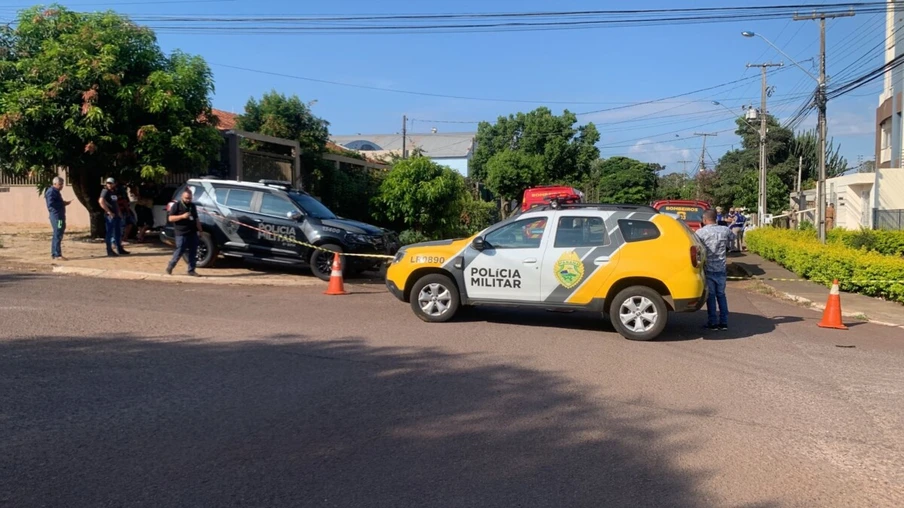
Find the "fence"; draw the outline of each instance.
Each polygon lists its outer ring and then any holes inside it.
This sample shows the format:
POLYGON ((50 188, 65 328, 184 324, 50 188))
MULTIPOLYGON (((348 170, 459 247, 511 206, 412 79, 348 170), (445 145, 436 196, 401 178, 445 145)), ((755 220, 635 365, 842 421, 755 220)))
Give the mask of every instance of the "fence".
POLYGON ((241 180, 255 182, 263 179, 267 179, 293 182, 293 164, 294 160, 292 157, 275 154, 267 152, 253 151, 248 151, 242 150, 242 169, 241 180))
POLYGON ((874 229, 885 230, 904 230, 904 209, 890 210, 886 210, 874 209, 874 229))

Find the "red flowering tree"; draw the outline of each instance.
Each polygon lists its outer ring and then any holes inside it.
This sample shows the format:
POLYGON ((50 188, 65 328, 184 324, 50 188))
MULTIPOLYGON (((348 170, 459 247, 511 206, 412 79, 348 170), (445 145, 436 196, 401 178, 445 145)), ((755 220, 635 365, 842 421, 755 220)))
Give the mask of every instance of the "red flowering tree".
POLYGON ((0 30, 0 170, 11 174, 37 176, 41 190, 47 187, 60 168, 68 168, 70 184, 80 202, 90 211, 93 236, 103 235, 103 214, 97 202, 103 176, 159 180, 169 171, 177 172, 189 169, 205 169, 217 157, 221 138, 215 127, 209 96, 213 90, 213 76, 202 58, 178 52, 168 56, 160 50, 153 32, 113 12, 79 13, 56 7, 46 10, 34 8, 20 12, 17 22, 0 30))

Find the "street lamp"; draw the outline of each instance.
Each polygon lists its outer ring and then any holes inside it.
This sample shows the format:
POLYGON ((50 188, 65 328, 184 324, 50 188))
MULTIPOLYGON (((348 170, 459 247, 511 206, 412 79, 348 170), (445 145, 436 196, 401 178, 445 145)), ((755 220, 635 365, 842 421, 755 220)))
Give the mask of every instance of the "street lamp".
POLYGON ((817 185, 817 222, 819 239, 822 244, 826 242, 825 213, 826 209, 825 189, 826 171, 826 139, 827 135, 826 114, 826 91, 825 68, 825 42, 824 31, 821 36, 820 65, 819 77, 816 77, 769 40, 761 35, 751 31, 741 31, 742 36, 750 38, 759 37, 781 54, 817 83, 816 104, 818 109, 819 171, 817 185))
MULTIPOLYGON (((759 137, 759 155, 760 163, 758 182, 757 215, 757 219, 756 224, 760 226, 764 224, 763 220, 767 210, 766 175, 766 157, 765 153, 766 137, 766 132, 765 99, 766 95, 765 88, 765 67, 763 67, 763 78, 762 109, 760 118, 759 137)), ((736 115, 740 118, 744 119, 745 123, 756 131, 757 127, 746 118, 736 115)), ((729 111, 734 115, 736 114, 718 101, 711 101, 712 104, 720 106, 729 111)))

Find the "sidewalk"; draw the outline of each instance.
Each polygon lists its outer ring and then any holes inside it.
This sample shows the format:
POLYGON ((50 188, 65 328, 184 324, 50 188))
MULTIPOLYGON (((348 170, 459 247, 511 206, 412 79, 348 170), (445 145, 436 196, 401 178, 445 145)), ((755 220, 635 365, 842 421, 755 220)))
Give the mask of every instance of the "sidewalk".
MULTIPOLYGON (((904 305, 858 294, 842 292, 842 316, 861 318, 865 316, 867 320, 874 323, 904 328, 904 305)), ((801 281, 763 280, 762 283, 788 298, 809 305, 814 309, 823 310, 829 294, 829 288, 813 282, 801 281)), ((771 279, 799 279, 799 276, 773 262, 768 261, 755 254, 744 252, 730 254, 729 262, 751 277, 771 279)))
MULTIPOLYGON (((51 271, 57 273, 106 278, 191 283, 239 285, 296 286, 326 286, 324 282, 314 276, 307 270, 246 264, 238 260, 223 258, 219 260, 215 268, 196 270, 202 276, 197 278, 185 276, 186 265, 180 262, 172 276, 165 275, 164 270, 174 250, 159 242, 156 237, 150 237, 147 243, 131 243, 124 246, 132 255, 112 258, 106 256, 104 242, 89 239, 86 231, 67 231, 62 246, 63 253, 68 261, 52 261, 49 253, 51 234, 48 226, 46 232, 31 226, 0 224, 0 266, 26 265, 35 269, 51 271)), ((363 277, 346 283, 366 284, 372 282, 363 277)))

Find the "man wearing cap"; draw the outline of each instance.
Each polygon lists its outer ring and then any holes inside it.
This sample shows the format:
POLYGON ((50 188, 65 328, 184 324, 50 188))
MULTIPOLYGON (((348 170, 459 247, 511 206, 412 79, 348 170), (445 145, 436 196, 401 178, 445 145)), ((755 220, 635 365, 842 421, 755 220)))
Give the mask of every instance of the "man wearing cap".
POLYGON ((104 210, 106 219, 105 226, 106 231, 105 238, 106 247, 108 256, 126 255, 130 253, 124 249, 122 245, 122 214, 118 202, 117 183, 114 178, 107 178, 105 182, 105 187, 102 191, 99 199, 99 203, 104 210), (114 243, 119 254, 113 251, 114 243))
POLYGON ((52 260, 67 260, 62 256, 61 247, 62 239, 65 231, 66 223, 66 212, 65 208, 70 205, 71 201, 66 201, 62 199, 61 191, 64 185, 64 179, 58 176, 53 179, 52 185, 46 192, 45 197, 53 232, 51 247, 52 260))

